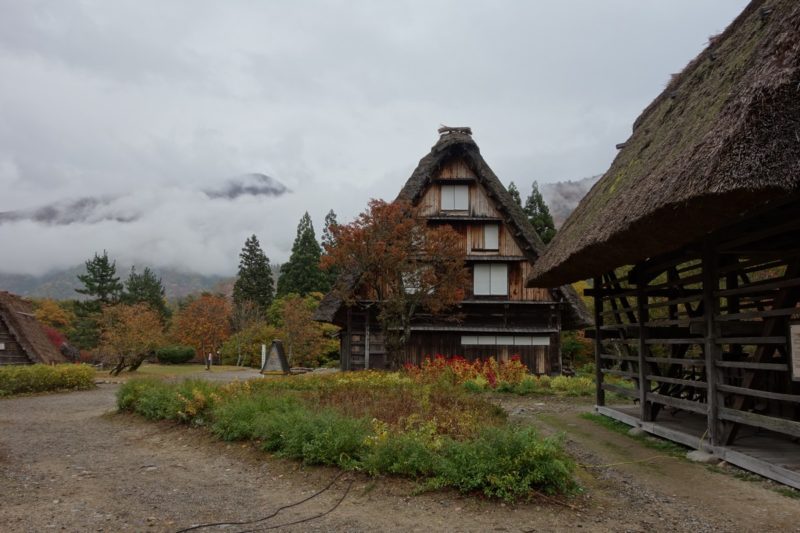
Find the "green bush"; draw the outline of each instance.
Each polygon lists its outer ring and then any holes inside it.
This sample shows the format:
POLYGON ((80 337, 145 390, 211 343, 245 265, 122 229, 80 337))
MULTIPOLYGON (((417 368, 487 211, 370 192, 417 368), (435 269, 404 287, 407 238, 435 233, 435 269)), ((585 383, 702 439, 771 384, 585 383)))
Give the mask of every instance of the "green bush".
MULTIPOLYGON (((318 391, 324 389, 340 389, 339 400, 365 398, 362 388, 371 383, 385 388, 428 387, 390 379, 392 375, 360 373, 336 379, 302 378, 222 385, 193 381, 173 384, 147 379, 132 380, 122 386, 118 394, 118 409, 135 412, 151 419, 175 419, 196 424, 207 422, 212 433, 223 440, 257 440, 266 451, 307 464, 335 465, 342 468, 362 470, 372 475, 400 475, 420 480, 424 488, 453 488, 464 493, 479 492, 490 497, 511 501, 532 496, 534 490, 546 493, 568 493, 576 487, 572 478, 573 465, 556 439, 539 439, 533 429, 484 423, 478 433, 442 432, 441 420, 434 416, 426 420, 420 417, 422 411, 415 411, 398 423, 341 411, 335 404, 322 405, 318 391)), ((476 406, 471 416, 479 416, 478 404, 485 401, 465 396, 462 388, 437 389, 436 403, 446 402, 445 394, 454 394, 454 409, 465 408, 465 401, 476 406)), ((384 399, 390 396, 385 390, 379 397, 384 399)))
POLYGON ((0 367, 0 397, 16 394, 63 390, 84 390, 94 388, 95 371, 88 365, 63 364, 54 366, 39 364, 32 365, 20 365, 0 367))
POLYGON ((573 492, 575 485, 572 475, 574 464, 563 451, 561 443, 553 439, 538 439, 533 428, 508 427, 500 429, 485 430, 477 438, 467 441, 448 440, 441 452, 441 460, 437 462, 436 472, 427 484, 431 488, 451 487, 463 492, 481 492, 487 496, 511 501, 530 496, 532 490, 540 490, 548 494, 573 492))
POLYGON ((583 377, 576 377, 558 376, 552 379, 550 386, 553 390, 564 393, 568 396, 591 396, 595 391, 595 385, 591 378, 583 377))
POLYGON ((117 403, 120 410, 134 412, 150 420, 171 419, 178 418, 181 407, 175 387, 159 380, 150 378, 131 380, 121 386, 117 394, 117 403))
POLYGON ((183 364, 193 360, 196 356, 196 352, 194 348, 190 346, 175 345, 159 348, 156 352, 156 356, 160 364, 183 364))

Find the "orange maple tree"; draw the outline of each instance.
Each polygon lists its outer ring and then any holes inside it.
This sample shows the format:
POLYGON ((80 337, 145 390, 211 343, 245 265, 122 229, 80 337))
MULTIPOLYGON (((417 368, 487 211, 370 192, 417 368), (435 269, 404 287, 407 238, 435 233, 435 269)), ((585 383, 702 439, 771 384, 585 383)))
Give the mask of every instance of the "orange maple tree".
POLYGON ((131 305, 117 305, 104 307, 101 316, 101 341, 99 349, 104 360, 112 364, 111 375, 116 375, 126 368, 134 372, 151 353, 165 342, 162 329, 161 316, 145 303, 131 305))
POLYGON ((339 284, 335 290, 349 303, 362 299, 375 299, 379 308, 378 319, 384 333, 391 364, 396 368, 397 356, 409 340, 412 318, 421 311, 437 316, 463 300, 469 277, 465 264, 465 248, 462 237, 448 225, 429 226, 414 207, 402 200, 390 203, 380 200, 371 200, 368 209, 350 224, 330 226, 334 245, 326 245, 326 253, 321 261, 324 268, 334 268, 355 280, 353 284, 339 284))
POLYGON ((198 354, 205 356, 209 353, 214 354, 231 334, 231 317, 232 309, 229 300, 223 296, 204 293, 198 298, 192 301, 177 313, 173 320, 172 335, 177 342, 194 347, 198 354))

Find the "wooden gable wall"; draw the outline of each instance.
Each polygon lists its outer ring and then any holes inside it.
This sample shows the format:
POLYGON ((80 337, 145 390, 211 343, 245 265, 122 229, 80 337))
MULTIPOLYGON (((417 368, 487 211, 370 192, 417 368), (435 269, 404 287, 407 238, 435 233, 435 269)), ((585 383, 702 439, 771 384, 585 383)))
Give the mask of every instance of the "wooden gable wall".
MULTIPOLYGON (((525 258, 522 250, 515 238, 474 173, 463 160, 457 159, 446 164, 421 196, 417 204, 421 215, 442 223, 449 223, 462 237, 465 251, 468 256, 473 256, 507 258, 499 261, 508 263, 509 279, 507 299, 513 301, 553 301, 549 290, 540 288, 525 288, 525 281, 530 274, 533 266, 526 260, 509 261, 509 258, 525 258), (442 212, 440 194, 442 184, 449 182, 465 184, 469 187, 469 211, 442 212), (488 223, 499 225, 498 250, 483 250, 483 226, 488 223)), ((473 297, 471 284, 466 295, 467 300, 473 297)), ((474 262, 470 261, 469 266, 471 271, 474 262)))

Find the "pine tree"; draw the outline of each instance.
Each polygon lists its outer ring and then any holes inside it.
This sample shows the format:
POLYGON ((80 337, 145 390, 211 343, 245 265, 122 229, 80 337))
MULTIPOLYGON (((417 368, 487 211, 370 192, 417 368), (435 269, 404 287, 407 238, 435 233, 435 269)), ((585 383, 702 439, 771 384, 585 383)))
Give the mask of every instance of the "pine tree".
POLYGON ((127 304, 131 304, 144 303, 159 314, 163 320, 169 316, 169 311, 166 305, 165 298, 165 290, 161 278, 156 277, 149 267, 145 267, 144 271, 140 274, 136 274, 135 267, 132 267, 128 278, 125 283, 126 290, 121 299, 127 304))
POLYGON ((553 220, 548 207, 544 201, 538 187, 538 183, 534 180, 531 193, 528 197, 523 210, 539 236, 545 244, 549 243, 555 235, 556 232, 553 220))
POLYGON ((518 206, 522 207, 521 197, 519 191, 514 182, 510 182, 508 189, 509 194, 518 206))
POLYGON ((120 282, 120 278, 116 276, 116 265, 115 261, 111 262, 108 257, 107 252, 104 250, 102 257, 95 253, 93 259, 86 261, 85 264, 87 273, 76 277, 84 284, 84 289, 75 289, 78 293, 90 296, 94 300, 102 304, 108 304, 115 303, 119 300, 124 285, 120 282))
MULTIPOLYGON (((324 224, 325 224, 322 236, 322 252, 323 256, 328 255, 330 250, 335 246, 336 242, 332 229, 338 225, 337 218, 335 212, 331 209, 325 218, 324 224)), ((329 290, 334 287, 339 274, 339 269, 332 265, 328 269, 324 271, 327 279, 327 285, 326 290, 329 290)))
POLYGON ((238 308, 242 307, 247 301, 253 304, 264 314, 271 304, 274 297, 274 291, 272 271, 267 257, 261 247, 256 235, 252 235, 246 241, 240 253, 240 260, 237 280, 234 285, 233 292, 234 305, 238 308))
POLYGON ((277 292, 278 296, 283 296, 291 293, 295 293, 303 296, 312 292, 325 292, 327 288, 327 276, 320 268, 321 248, 316 239, 311 219, 307 211, 301 219, 297 229, 297 234, 292 249, 289 261, 281 266, 281 275, 278 281, 277 292))

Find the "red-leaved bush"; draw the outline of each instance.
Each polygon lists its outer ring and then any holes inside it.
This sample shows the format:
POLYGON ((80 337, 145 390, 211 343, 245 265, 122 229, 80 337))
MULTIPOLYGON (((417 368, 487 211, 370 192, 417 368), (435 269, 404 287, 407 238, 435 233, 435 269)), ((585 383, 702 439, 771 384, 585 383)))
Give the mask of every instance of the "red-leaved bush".
POLYGON ((419 366, 409 363, 404 366, 406 373, 417 382, 433 382, 448 381, 454 384, 462 384, 468 381, 485 380, 490 388, 494 388, 503 383, 514 385, 520 383, 528 371, 527 367, 522 363, 519 356, 512 356, 509 361, 498 361, 492 357, 484 360, 480 359, 470 361, 461 356, 446 357, 437 354, 434 358, 426 357, 419 366))
POLYGON ((59 331, 49 326, 42 326, 45 333, 48 339, 56 348, 60 348, 66 341, 66 337, 59 331))

